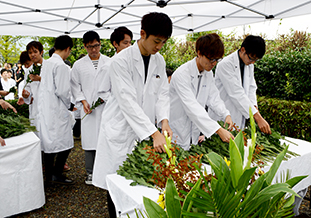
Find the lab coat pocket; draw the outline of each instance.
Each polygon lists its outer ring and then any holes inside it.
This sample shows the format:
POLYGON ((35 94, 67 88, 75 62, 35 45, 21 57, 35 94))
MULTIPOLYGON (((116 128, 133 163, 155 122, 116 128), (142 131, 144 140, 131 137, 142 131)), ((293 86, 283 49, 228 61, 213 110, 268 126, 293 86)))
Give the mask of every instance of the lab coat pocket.
POLYGON ((161 84, 161 80, 159 75, 154 74, 149 84, 148 91, 149 94, 153 95, 157 95, 161 84))
POLYGON ((127 141, 128 137, 128 131, 129 125, 123 115, 121 111, 116 115, 116 116, 111 119, 111 121, 106 124, 107 128, 106 129, 107 135, 107 139, 112 142, 120 143, 124 143, 127 141))

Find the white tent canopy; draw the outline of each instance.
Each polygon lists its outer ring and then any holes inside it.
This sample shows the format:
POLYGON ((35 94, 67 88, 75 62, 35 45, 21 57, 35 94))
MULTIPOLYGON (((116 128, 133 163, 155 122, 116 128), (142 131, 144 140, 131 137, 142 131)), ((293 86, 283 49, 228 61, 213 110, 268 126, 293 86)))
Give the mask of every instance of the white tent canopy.
POLYGON ((112 30, 120 26, 127 26, 134 34, 134 39, 139 37, 141 17, 145 14, 153 11, 162 12, 168 14, 172 20, 174 26, 173 35, 175 36, 196 32, 212 30, 264 21, 268 19, 278 19, 307 14, 311 12, 311 0, 87 0, 12 0, 0 1, 0 35, 58 36, 64 34, 68 34, 72 37, 82 37, 85 32, 89 30, 94 30, 98 32, 102 38, 109 38, 112 30))

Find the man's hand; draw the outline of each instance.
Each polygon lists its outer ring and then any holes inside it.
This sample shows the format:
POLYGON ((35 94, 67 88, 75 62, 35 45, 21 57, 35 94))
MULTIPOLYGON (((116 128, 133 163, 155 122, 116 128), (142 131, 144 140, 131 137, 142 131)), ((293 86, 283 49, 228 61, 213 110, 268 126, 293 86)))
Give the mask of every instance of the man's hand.
POLYGON ((233 141, 234 140, 234 136, 228 131, 223 128, 221 128, 216 131, 216 132, 220 137, 222 140, 223 141, 229 143, 230 141, 230 137, 233 141))
POLYGON ((259 112, 258 110, 258 112, 253 115, 255 116, 253 116, 258 126, 262 132, 267 134, 271 134, 271 131, 269 123, 263 118, 259 112))
POLYGON ((0 90, 0 96, 5 96, 9 94, 9 92, 8 91, 0 90))
POLYGON ((23 89, 22 94, 23 98, 27 98, 31 95, 30 94, 27 90, 23 89))
POLYGON ((1 146, 5 146, 6 145, 4 139, 2 139, 1 135, 0 137, 0 142, 1 146))
POLYGON ((231 130, 233 127, 233 123, 230 115, 228 115, 225 120, 224 128, 226 123, 229 124, 228 130, 231 130))
POLYGON ((33 81, 41 81, 41 76, 32 74, 29 74, 29 78, 33 81))
POLYGON ((90 106, 86 100, 82 100, 81 102, 83 105, 84 112, 87 114, 91 113, 90 106))
POLYGON ((1 99, 0 100, 0 105, 4 110, 11 109, 13 110, 13 112, 17 113, 16 109, 10 104, 7 102, 1 99))
POLYGON ((198 139, 198 143, 200 143, 204 141, 205 140, 205 136, 204 135, 200 135, 198 139))
POLYGON ((157 130, 156 132, 151 135, 151 136, 153 139, 153 145, 156 151, 160 153, 165 152, 164 144, 166 144, 166 141, 164 135, 162 134, 157 130))
POLYGON ((17 102, 18 105, 22 105, 25 104, 24 99, 23 98, 19 98, 17 102))
POLYGON ((161 121, 162 125, 161 124, 162 128, 162 134, 164 134, 164 131, 167 131, 169 137, 170 136, 172 140, 173 134, 173 133, 170 127, 167 119, 165 119, 161 121))

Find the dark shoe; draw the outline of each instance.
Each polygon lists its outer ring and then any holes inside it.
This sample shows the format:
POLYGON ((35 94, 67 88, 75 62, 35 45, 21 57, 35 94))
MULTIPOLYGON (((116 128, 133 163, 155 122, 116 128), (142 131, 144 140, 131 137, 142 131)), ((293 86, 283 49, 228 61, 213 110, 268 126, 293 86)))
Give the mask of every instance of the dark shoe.
POLYGON ((67 164, 66 162, 63 169, 63 172, 66 172, 70 170, 71 169, 67 164))
POLYGON ((57 176, 53 175, 52 178, 52 183, 56 184, 71 185, 75 183, 74 181, 69 179, 64 176, 57 176))

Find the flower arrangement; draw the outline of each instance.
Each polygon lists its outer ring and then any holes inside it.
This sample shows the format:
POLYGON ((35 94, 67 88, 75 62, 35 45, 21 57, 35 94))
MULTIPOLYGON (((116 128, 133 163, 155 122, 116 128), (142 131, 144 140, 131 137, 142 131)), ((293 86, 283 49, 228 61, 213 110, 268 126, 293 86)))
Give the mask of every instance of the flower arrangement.
POLYGON ((149 199, 144 197, 144 205, 146 209, 146 217, 167 217, 171 218, 188 217, 225 217, 234 218, 257 217, 292 217, 294 197, 298 196, 291 188, 307 176, 300 176, 289 179, 281 183, 272 184, 272 181, 287 151, 288 145, 276 158, 268 172, 264 173, 259 171, 258 177, 254 180, 254 175, 258 167, 252 163, 256 143, 255 125, 253 117, 251 115, 251 140, 249 146, 245 148, 242 131, 229 144, 229 150, 230 162, 219 155, 213 152, 206 154, 213 171, 213 175, 210 180, 206 179, 200 167, 195 166, 201 176, 196 183, 188 183, 192 188, 181 198, 172 178, 168 179, 166 184, 165 193, 165 210, 161 208, 158 204, 149 199), (245 149, 249 149, 248 154, 244 156, 245 149), (285 198, 286 193, 290 193, 291 197, 285 198))

